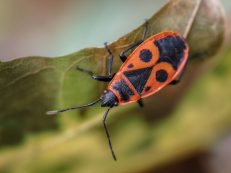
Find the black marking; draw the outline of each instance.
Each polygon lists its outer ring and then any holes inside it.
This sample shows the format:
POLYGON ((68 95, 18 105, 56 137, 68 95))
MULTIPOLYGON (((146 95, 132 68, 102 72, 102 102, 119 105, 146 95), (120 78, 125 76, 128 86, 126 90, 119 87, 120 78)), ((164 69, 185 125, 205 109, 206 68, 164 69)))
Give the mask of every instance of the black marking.
POLYGON ((147 49, 144 49, 140 51, 140 55, 139 55, 141 60, 144 62, 150 62, 152 58, 152 52, 151 51, 147 49))
POLYGON ((157 81, 162 83, 166 81, 168 78, 168 74, 165 70, 161 69, 162 70, 158 70, 156 73, 156 79, 157 81))
POLYGON ((148 86, 145 88, 145 92, 148 92, 151 88, 151 86, 148 86))
POLYGON ((135 66, 132 64, 130 64, 126 67, 131 68, 135 66))
POLYGON ((147 81, 151 73, 153 67, 146 67, 148 68, 143 68, 135 70, 128 71, 124 72, 124 74, 132 84, 139 94, 140 93, 142 92, 147 81))
POLYGON ((106 106, 111 107, 116 105, 117 102, 118 104, 118 100, 116 96, 112 91, 108 90, 101 96, 102 103, 101 106, 104 107, 106 106))
POLYGON ((118 91, 120 95, 122 100, 125 101, 129 101, 131 95, 134 95, 134 92, 132 90, 127 84, 125 80, 122 79, 117 81, 113 84, 113 89, 114 89, 118 91))
POLYGON ((184 50, 186 47, 185 42, 182 37, 176 36, 168 36, 161 39, 157 40, 154 41, 154 43, 159 49, 160 54, 160 58, 159 58, 158 62, 167 62, 171 64, 175 70, 177 69, 179 64, 184 56, 184 50))

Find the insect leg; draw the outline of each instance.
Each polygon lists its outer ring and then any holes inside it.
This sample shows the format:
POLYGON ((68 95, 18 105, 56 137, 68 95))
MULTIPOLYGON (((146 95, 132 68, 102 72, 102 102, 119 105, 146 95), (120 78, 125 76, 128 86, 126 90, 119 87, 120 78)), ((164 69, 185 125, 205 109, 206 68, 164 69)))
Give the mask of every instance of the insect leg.
POLYGON ((127 58, 127 56, 125 55, 127 52, 141 44, 141 43, 144 41, 140 40, 139 41, 131 45, 121 52, 119 56, 122 62, 125 62, 127 58))
POLYGON ((104 114, 103 119, 103 123, 106 134, 108 141, 109 145, 112 155, 113 159, 116 161, 117 160, 115 154, 113 150, 112 144, 110 139, 110 135, 108 129, 107 128, 106 121, 108 113, 111 108, 111 106, 104 114))
POLYGON ((93 72, 87 69, 83 69, 79 67, 77 67, 77 71, 78 69, 79 71, 87 73, 89 75, 95 80, 106 82, 107 82, 111 81, 115 74, 110 75, 106 76, 95 75, 93 72))
POLYGON ((148 29, 148 21, 146 21, 145 24, 145 29, 144 30, 142 39, 138 41, 137 42, 132 44, 120 53, 120 55, 119 55, 122 62, 125 62, 127 58, 127 56, 125 54, 132 49, 133 49, 138 46, 143 42, 146 37, 148 29))
POLYGON ((140 107, 143 107, 144 105, 143 101, 144 100, 140 99, 136 102, 138 103, 140 107))
POLYGON ((188 59, 180 75, 179 74, 179 78, 170 82, 169 85, 175 85, 179 83, 182 79, 182 78, 184 75, 186 71, 189 61, 188 59))
POLYGON ((79 71, 87 73, 89 75, 95 80, 106 82, 107 82, 111 81, 115 74, 112 74, 112 69, 113 61, 114 57, 111 51, 107 45, 107 43, 105 43, 105 47, 107 50, 109 54, 108 58, 107 71, 108 75, 107 76, 95 75, 91 70, 85 69, 78 67, 77 66, 77 70, 79 70, 79 71))
POLYGON ((107 67, 108 75, 111 76, 112 75, 112 71, 113 61, 114 57, 110 49, 107 44, 108 43, 104 43, 105 47, 107 50, 109 54, 108 58, 108 62, 107 67))

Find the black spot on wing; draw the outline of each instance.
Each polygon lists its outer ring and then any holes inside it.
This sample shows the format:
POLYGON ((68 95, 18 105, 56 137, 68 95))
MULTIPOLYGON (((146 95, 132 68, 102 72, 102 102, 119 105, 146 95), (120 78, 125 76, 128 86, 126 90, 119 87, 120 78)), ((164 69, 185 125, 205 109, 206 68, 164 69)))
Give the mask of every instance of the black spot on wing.
POLYGON ((132 63, 127 66, 129 68, 135 67, 134 66, 134 65, 132 63))
POLYGON ((144 49, 140 51, 140 55, 139 56, 141 60, 141 61, 146 62, 150 62, 152 58, 152 52, 151 51, 147 49, 144 49))
POLYGON ((118 91, 120 95, 122 100, 124 101, 128 101, 130 100, 130 96, 135 94, 134 93, 132 90, 127 84, 125 80, 122 79, 117 81, 113 84, 113 89, 117 90, 118 91))
POLYGON ((124 74, 127 78, 132 84, 139 94, 140 93, 142 92, 147 81, 151 73, 153 67, 146 67, 148 68, 143 68, 135 70, 128 71, 124 72, 124 74))
POLYGON ((185 42, 182 37, 176 36, 168 36, 161 39, 157 40, 154 41, 154 43, 158 48, 160 53, 160 57, 158 62, 167 62, 171 64, 175 70, 177 69, 179 64, 184 56, 184 50, 186 47, 185 42))
POLYGON ((162 70, 158 70, 156 73, 156 79, 157 81, 163 83, 161 82, 165 82, 168 78, 168 74, 165 70, 161 69, 162 70))

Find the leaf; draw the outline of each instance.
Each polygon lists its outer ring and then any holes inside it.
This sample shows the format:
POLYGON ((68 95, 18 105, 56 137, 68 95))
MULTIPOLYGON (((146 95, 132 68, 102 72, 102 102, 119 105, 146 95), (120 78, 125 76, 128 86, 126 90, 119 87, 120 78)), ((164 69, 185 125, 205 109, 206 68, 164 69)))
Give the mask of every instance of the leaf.
MULTIPOLYGON (((71 156, 78 160, 84 159, 88 153, 82 153, 82 147, 86 151, 100 150, 95 155, 94 160, 100 159, 95 164, 102 164, 101 156, 103 151, 99 148, 101 143, 95 146, 90 145, 102 134, 98 134, 94 139, 92 135, 87 134, 79 141, 77 138, 77 144, 80 143, 78 148, 75 143, 67 144, 64 148, 60 143, 77 136, 82 132, 101 124, 101 117, 96 116, 99 108, 93 108, 87 111, 87 115, 95 115, 95 118, 87 118, 84 123, 80 116, 82 112, 78 110, 65 113, 68 116, 52 117, 44 116, 47 110, 86 103, 97 98, 105 86, 95 81, 92 81, 88 76, 76 71, 76 66, 79 65, 87 67, 97 72, 102 74, 106 72, 106 64, 107 54, 105 48, 87 48, 76 53, 52 59, 43 57, 32 57, 22 58, 12 61, 0 63, 0 92, 1 96, 0 105, 1 110, 0 121, 0 142, 2 145, 15 143, 21 140, 24 134, 30 131, 37 131, 44 130, 48 128, 56 128, 60 127, 69 129, 49 140, 41 140, 42 152, 37 155, 41 156, 41 162, 37 165, 33 162, 36 168, 43 169, 43 157, 46 157, 47 149, 55 146, 57 150, 62 149, 60 152, 61 155, 68 151, 71 156), (71 154, 74 147, 77 147, 78 159, 71 154), (60 146, 55 143, 56 141, 60 146)), ((181 94, 191 83, 198 69, 203 68, 202 60, 206 59, 205 63, 208 64, 209 58, 216 53, 221 46, 223 41, 225 32, 223 10, 218 0, 193 0, 189 1, 181 0, 171 0, 158 12, 148 20, 150 29, 148 33, 149 36, 164 30, 172 30, 177 31, 185 36, 190 46, 190 55, 199 61, 192 63, 186 75, 186 82, 176 88, 165 89, 153 97, 147 100, 147 106, 142 114, 165 115, 171 113, 172 109, 179 100, 175 100, 172 98, 179 98, 181 94)), ((177 137, 177 131, 170 132, 175 128, 180 131, 183 126, 186 115, 181 117, 170 119, 160 121, 160 125, 150 130, 151 135, 144 135, 148 132, 146 127, 141 120, 128 123, 128 129, 124 127, 124 131, 118 131, 117 136, 124 140, 120 143, 120 150, 125 152, 119 156, 128 160, 145 145, 147 150, 140 158, 150 157, 150 152, 157 152, 155 159, 151 159, 146 163, 141 162, 143 167, 146 167, 154 162, 159 164, 180 153, 171 153, 170 149, 175 149, 185 144, 190 144, 182 141, 181 136, 177 137), (129 131, 134 130, 138 135, 129 141, 126 140, 129 131), (140 142, 129 151, 130 142, 135 141, 139 136, 140 142), (164 149, 168 149, 169 155, 161 155, 164 149), (153 146, 153 140, 161 142, 153 146), (166 128, 166 132, 161 130, 166 128), (125 143, 124 148, 121 144, 125 143)), ((115 55, 140 38, 144 29, 143 25, 109 45, 115 55)), ((30 160, 30 152, 27 156, 27 148, 12 154, 12 152, 6 153, 5 162, 6 168, 9 163, 17 155, 30 160)), ((204 145, 203 136, 195 131, 195 137, 188 141, 193 143, 183 152, 190 151, 198 145, 204 145)), ((124 113, 118 112, 123 115, 132 113, 138 116, 142 113, 137 113, 135 106, 131 106, 129 112, 124 113)), ((115 59, 114 70, 116 71, 121 64, 118 57, 115 59)), ((216 122, 222 121, 225 116, 220 116, 210 120, 216 122)), ((40 146, 40 143, 29 145, 29 151, 33 151, 35 146, 40 146)), ((197 117, 191 121, 187 120, 186 124, 190 122, 194 125, 198 121, 197 117)), ((60 163, 59 159, 54 159, 54 154, 50 159, 60 163)), ((134 161, 140 161, 138 157, 134 157, 134 161)), ((133 163, 126 167, 132 169, 133 163)), ((111 165, 110 163, 107 170, 111 170, 111 165)), ((197 127, 190 126, 192 130, 197 127)), ((125 112, 125 107, 120 110, 125 112)), ((57 158, 57 154, 55 151, 55 158, 57 158)), ((208 126, 212 124, 208 121, 208 126)), ((219 134, 214 134, 214 138, 219 134)), ((108 159, 108 155, 104 157, 108 159)))
POLYGON ((186 96, 181 104, 180 108, 169 117, 150 125, 142 117, 141 111, 127 110, 123 107, 119 110, 117 109, 112 116, 118 118, 116 123, 110 128, 114 146, 118 157, 118 162, 115 164, 110 155, 104 133, 97 128, 89 129, 89 127, 95 126, 102 118, 98 116, 83 123, 79 126, 69 129, 60 133, 56 133, 28 140, 27 144, 16 149, 10 149, 1 152, 0 163, 0 171, 5 172, 22 172, 26 170, 29 172, 92 172, 99 173, 109 171, 113 173, 124 172, 153 172, 160 167, 164 167, 169 162, 175 163, 185 157, 190 158, 190 156, 201 151, 208 150, 214 142, 216 142, 220 136, 230 129, 231 118, 230 113, 231 92, 230 88, 231 84, 231 52, 230 45, 223 53, 219 55, 222 59, 216 68, 205 74, 195 83, 186 96))

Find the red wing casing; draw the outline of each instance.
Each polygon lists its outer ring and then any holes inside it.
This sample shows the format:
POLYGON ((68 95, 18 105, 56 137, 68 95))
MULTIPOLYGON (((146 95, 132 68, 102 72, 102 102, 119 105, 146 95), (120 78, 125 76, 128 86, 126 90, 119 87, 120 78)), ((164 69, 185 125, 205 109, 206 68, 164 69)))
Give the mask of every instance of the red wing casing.
POLYGON ((157 92, 168 84, 177 77, 182 70, 186 63, 188 58, 188 53, 189 49, 187 44, 183 38, 179 34, 175 32, 167 31, 169 32, 162 32, 158 34, 152 36, 147 39, 141 44, 129 55, 127 59, 122 65, 117 73, 109 84, 108 86, 108 90, 111 90, 117 97, 119 101, 119 104, 124 104, 136 101, 142 98, 147 97, 157 92))

